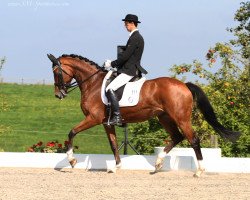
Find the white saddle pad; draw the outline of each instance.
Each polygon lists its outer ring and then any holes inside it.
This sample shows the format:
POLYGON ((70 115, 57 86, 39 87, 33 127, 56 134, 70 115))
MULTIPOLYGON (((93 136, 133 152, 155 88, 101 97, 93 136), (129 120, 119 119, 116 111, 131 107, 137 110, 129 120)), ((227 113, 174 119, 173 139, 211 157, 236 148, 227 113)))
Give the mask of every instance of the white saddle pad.
MULTIPOLYGON (((140 91, 143 84, 146 80, 145 76, 137 81, 133 82, 128 82, 125 87, 123 93, 121 100, 119 102, 119 106, 122 107, 135 106, 139 101, 140 91)), ((109 76, 112 74, 108 73, 107 74, 104 79, 102 84, 101 93, 102 102, 106 105, 108 105, 108 100, 105 94, 105 86, 109 76)))

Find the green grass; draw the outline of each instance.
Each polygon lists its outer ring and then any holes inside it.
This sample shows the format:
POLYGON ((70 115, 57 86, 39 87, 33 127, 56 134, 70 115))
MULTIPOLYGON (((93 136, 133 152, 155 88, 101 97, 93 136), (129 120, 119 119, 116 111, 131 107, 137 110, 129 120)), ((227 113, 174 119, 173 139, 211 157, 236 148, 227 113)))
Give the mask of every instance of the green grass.
MULTIPOLYGON (((84 116, 80 108, 80 93, 78 88, 67 96, 64 100, 59 100, 54 97, 54 87, 51 85, 28 85, 8 84, 0 84, 0 150, 7 152, 25 152, 31 146, 40 141, 46 142, 56 140, 63 143, 67 138, 69 131, 84 118, 84 116), (1 127, 5 127, 5 131, 1 131, 1 127)), ((74 145, 80 146, 76 153, 85 153, 108 154, 112 153, 106 134, 102 126, 101 125, 92 128, 80 133, 75 138, 74 145)), ((120 144, 123 139, 123 130, 119 127, 117 130, 117 136, 120 144)), ((129 153, 133 154, 130 149, 129 153)))

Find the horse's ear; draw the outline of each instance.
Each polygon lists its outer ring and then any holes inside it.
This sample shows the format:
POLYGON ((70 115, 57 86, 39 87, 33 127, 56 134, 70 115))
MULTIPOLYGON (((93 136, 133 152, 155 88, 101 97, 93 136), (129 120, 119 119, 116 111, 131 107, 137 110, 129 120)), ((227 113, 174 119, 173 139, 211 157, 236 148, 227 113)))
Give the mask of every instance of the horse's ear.
POLYGON ((48 57, 53 64, 53 66, 60 65, 60 63, 57 59, 56 57, 55 59, 55 56, 51 54, 47 54, 48 57))

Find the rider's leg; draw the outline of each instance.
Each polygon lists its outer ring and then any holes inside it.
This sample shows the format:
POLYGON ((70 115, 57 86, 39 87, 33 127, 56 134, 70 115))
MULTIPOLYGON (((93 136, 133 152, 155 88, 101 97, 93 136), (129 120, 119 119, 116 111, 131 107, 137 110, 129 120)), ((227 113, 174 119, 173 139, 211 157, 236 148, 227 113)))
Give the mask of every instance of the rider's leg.
POLYGON ((109 122, 109 125, 116 125, 121 126, 122 124, 122 120, 119 108, 119 104, 116 96, 113 90, 111 89, 110 88, 107 92, 107 97, 109 101, 111 104, 112 117, 109 122))
POLYGON ((110 125, 122 125, 122 118, 120 113, 119 104, 119 103, 115 94, 114 91, 128 82, 134 77, 122 73, 118 76, 110 83, 106 89, 108 99, 111 104, 112 117, 110 121, 109 122, 110 125))
POLYGON ((111 90, 115 91, 122 86, 129 82, 134 76, 127 75, 127 74, 122 73, 119 75, 107 86, 106 91, 106 93, 109 89, 113 89, 111 90))

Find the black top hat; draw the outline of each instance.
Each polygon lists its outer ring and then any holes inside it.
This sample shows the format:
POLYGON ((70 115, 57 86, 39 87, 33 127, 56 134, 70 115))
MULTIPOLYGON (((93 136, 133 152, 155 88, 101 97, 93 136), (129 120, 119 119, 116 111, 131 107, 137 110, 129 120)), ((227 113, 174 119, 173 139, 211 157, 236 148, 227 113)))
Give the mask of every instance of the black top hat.
POLYGON ((131 14, 127 14, 124 20, 123 18, 122 21, 130 21, 138 23, 142 23, 139 21, 138 20, 138 16, 131 14))

